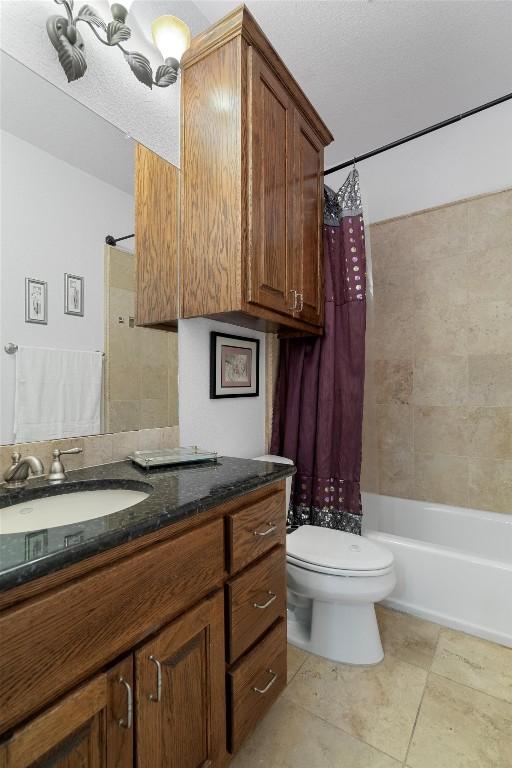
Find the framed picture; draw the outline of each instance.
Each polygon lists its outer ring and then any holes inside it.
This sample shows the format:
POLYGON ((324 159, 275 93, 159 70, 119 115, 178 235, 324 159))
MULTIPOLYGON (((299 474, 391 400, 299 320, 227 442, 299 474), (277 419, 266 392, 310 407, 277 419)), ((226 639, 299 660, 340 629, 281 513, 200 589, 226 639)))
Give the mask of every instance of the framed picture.
POLYGON ((47 529, 31 532, 25 535, 25 561, 29 561, 43 556, 48 553, 48 533, 47 529))
POLYGON ((259 339, 241 337, 211 332, 210 361, 210 398, 259 396, 259 339))
POLYGON ((84 277, 76 276, 65 272, 64 279, 64 311, 66 314, 84 317, 84 277))
POLYGON ((47 291, 47 283, 43 281, 31 278, 25 278, 25 322, 30 323, 43 324, 47 324, 47 306, 48 302, 47 291))

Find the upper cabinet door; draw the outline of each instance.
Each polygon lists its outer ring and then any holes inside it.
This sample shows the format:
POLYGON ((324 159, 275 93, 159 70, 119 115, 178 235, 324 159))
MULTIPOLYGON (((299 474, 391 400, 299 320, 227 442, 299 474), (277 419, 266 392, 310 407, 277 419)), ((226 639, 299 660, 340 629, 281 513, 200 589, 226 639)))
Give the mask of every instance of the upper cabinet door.
POLYGON ((224 617, 222 592, 203 602, 168 626, 136 653, 137 711, 137 768, 201 768, 208 766, 215 768, 222 765, 226 755, 224 656, 224 617))
POLYGON ((323 146, 316 134, 300 112, 296 108, 294 118, 294 209, 291 252, 294 274, 294 286, 298 292, 298 316, 305 321, 319 325, 323 324, 323 250, 322 235, 323 213, 323 146))
POLYGON ((292 314, 293 296, 292 276, 289 271, 290 260, 288 256, 290 246, 292 149, 291 144, 293 137, 293 106, 288 92, 254 48, 250 46, 248 50, 249 90, 248 130, 249 152, 249 192, 248 196, 249 254, 247 269, 248 291, 248 301, 285 314, 292 314))

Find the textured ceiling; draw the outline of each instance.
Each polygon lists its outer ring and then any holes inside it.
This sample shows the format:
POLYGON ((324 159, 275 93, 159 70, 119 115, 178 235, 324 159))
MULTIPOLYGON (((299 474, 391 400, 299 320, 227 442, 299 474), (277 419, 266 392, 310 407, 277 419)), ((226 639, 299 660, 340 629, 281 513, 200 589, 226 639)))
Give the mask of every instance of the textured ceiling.
MULTIPOLYGON (((329 2, 285 2, 281 0, 248 0, 247 5, 335 136, 335 141, 326 152, 327 167, 512 91, 512 2, 488 0, 482 2, 461 0, 420 2, 329 2)), ((196 5, 212 23, 239 4, 214 0, 197 0, 196 5)))

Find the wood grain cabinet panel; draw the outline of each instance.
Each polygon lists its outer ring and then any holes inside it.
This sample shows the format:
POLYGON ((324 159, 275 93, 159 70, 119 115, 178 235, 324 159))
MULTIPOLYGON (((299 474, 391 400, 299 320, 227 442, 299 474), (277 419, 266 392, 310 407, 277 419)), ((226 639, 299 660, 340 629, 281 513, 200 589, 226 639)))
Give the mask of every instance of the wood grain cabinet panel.
POLYGON ((208 766, 215 768, 224 764, 225 756, 224 614, 223 595, 218 593, 181 617, 136 652, 138 768, 202 768, 208 766))
POLYGON ((138 325, 172 330, 177 328, 179 313, 178 273, 179 269, 178 255, 179 249, 179 170, 141 144, 137 144, 135 162, 135 237, 137 270, 136 321, 138 325))
POLYGON ((240 325, 271 331, 286 329, 313 334, 321 334, 322 314, 320 305, 322 246, 319 230, 319 212, 323 206, 321 179, 323 149, 333 138, 245 6, 241 6, 194 40, 182 59, 181 234, 180 280, 183 317, 207 315, 240 325))
POLYGON ((231 752, 237 751, 247 736, 277 698, 286 685, 287 667, 286 622, 283 620, 276 625, 258 645, 228 672, 228 703, 230 715, 230 724, 228 744, 231 752))
POLYGON ((260 557, 279 543, 284 542, 286 533, 285 492, 281 490, 267 496, 252 504, 229 515, 227 519, 228 529, 228 547, 229 569, 232 574, 237 572, 260 557))
POLYGON ((226 607, 229 631, 228 638, 228 661, 232 662, 239 658, 278 618, 286 616, 286 572, 285 549, 279 546, 260 561, 229 582, 226 589, 227 597, 226 607))
POLYGON ((138 554, 106 567, 39 598, 0 614, 0 634, 2 649, 0 656, 0 731, 16 723, 99 669, 106 658, 112 658, 127 651, 155 630, 223 583, 225 562, 223 520, 217 520, 196 530, 154 546, 138 554), (37 664, 33 663, 33 648, 37 648, 37 664))
POLYGON ((131 768, 133 764, 133 726, 128 715, 126 689, 121 680, 125 681, 133 693, 132 660, 131 656, 108 671, 97 676, 70 694, 24 726, 15 731, 0 747, 0 767, 5 768, 102 768, 131 768))

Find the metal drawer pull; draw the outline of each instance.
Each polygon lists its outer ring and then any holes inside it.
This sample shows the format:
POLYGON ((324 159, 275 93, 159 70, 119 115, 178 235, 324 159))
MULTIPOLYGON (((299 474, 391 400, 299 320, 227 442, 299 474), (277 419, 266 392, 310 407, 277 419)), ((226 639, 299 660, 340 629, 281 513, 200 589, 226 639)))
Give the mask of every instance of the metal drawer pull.
POLYGON ((132 729, 133 717, 133 697, 131 685, 128 682, 124 677, 120 676, 118 680, 119 683, 125 686, 127 695, 127 711, 126 718, 122 718, 118 720, 118 724, 122 727, 128 729, 132 729))
POLYGON ((270 591, 268 591, 268 595, 270 595, 270 597, 266 602, 261 604, 261 603, 254 602, 253 605, 256 608, 260 609, 264 609, 271 605, 276 599, 277 597, 278 596, 270 591))
POLYGON ((263 689, 257 687, 253 687, 253 691, 259 694, 264 694, 273 686, 277 679, 278 675, 268 668, 267 672, 271 675, 271 679, 263 689))
POLYGON ((150 655, 148 659, 155 664, 157 673, 157 691, 156 696, 150 693, 148 697, 150 701, 159 702, 161 701, 162 677, 162 673, 161 662, 152 655, 150 655))
POLYGON ((268 524, 269 528, 266 530, 261 532, 257 531, 253 531, 253 535, 263 537, 269 535, 274 532, 275 532, 277 526, 272 523, 273 522, 268 522, 268 524))

